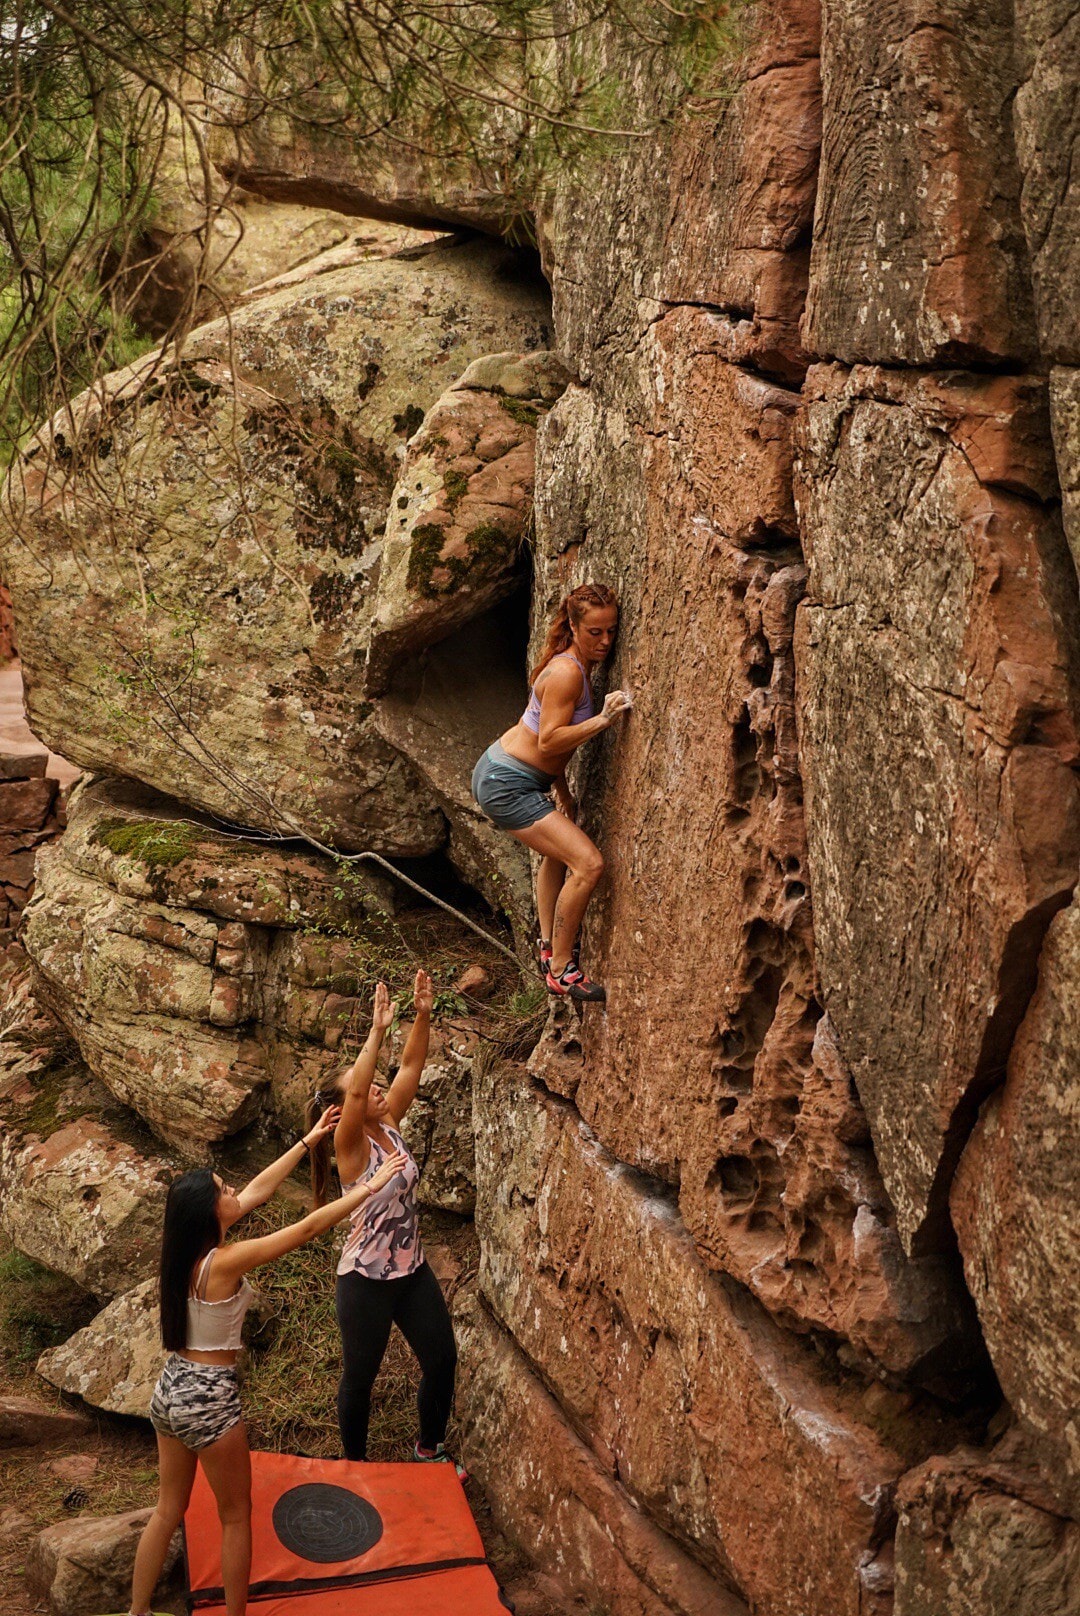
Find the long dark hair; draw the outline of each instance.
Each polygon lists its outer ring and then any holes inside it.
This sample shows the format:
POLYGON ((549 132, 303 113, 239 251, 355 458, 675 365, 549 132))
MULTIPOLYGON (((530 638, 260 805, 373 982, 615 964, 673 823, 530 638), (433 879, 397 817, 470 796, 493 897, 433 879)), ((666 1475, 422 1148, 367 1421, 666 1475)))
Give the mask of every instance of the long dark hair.
POLYGON ((617 595, 604 584, 585 583, 572 590, 562 601, 550 626, 539 660, 530 675, 530 683, 535 683, 540 674, 556 655, 566 651, 572 643, 573 632, 589 609, 618 606, 617 595))
POLYGON ((187 1344, 187 1302, 193 1270, 196 1264, 220 1239, 220 1231, 217 1216, 219 1189, 210 1168, 200 1168, 185 1172, 171 1183, 166 1200, 159 1280, 161 1340, 166 1351, 183 1351, 187 1344))
MULTIPOLYGON (((330 1182, 332 1155, 330 1137, 324 1137, 309 1151, 312 1192, 316 1207, 320 1207, 326 1204, 330 1182)), ((340 1080, 333 1080, 315 1092, 308 1100, 305 1107, 305 1132, 309 1132, 329 1106, 342 1103, 340 1080)))

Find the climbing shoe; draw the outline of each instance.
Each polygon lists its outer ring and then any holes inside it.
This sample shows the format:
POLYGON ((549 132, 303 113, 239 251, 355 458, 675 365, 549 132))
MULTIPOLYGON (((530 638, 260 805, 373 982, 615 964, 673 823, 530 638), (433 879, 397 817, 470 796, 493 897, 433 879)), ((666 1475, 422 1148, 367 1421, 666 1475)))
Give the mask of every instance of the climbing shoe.
POLYGON ((418 1443, 414 1445, 414 1461, 424 1463, 446 1463, 453 1464, 459 1480, 463 1482, 469 1479, 465 1466, 446 1451, 442 1443, 439 1443, 434 1453, 430 1454, 423 1453, 418 1443))
POLYGON ((606 998, 605 989, 599 984, 589 979, 576 960, 572 959, 558 977, 554 975, 550 965, 546 973, 545 980, 549 993, 558 996, 565 996, 577 1002, 604 1002, 606 998))
POLYGON ((541 976, 546 979, 552 956, 552 946, 550 941, 541 937, 538 941, 539 959, 539 967, 541 976))

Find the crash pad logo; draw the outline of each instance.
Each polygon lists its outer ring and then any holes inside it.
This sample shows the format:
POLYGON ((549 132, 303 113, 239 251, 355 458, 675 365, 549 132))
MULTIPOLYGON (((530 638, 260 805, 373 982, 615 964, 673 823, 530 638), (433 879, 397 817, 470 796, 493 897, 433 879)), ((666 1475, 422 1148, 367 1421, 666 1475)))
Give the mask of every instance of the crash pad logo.
POLYGON ((272 1523, 277 1536, 283 1546, 298 1557, 321 1564, 350 1560, 363 1555, 383 1537, 383 1523, 378 1511, 364 1499, 338 1485, 315 1483, 299 1485, 282 1494, 273 1506, 272 1523))

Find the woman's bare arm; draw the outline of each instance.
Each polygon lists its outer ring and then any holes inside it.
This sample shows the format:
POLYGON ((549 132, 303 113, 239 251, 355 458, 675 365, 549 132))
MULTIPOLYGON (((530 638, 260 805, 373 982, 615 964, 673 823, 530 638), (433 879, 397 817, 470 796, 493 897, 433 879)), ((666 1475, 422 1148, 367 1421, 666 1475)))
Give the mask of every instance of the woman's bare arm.
POLYGON ((395 1124, 399 1124, 415 1099, 427 1057, 430 1038, 430 1023, 433 1001, 432 979, 421 969, 416 975, 414 990, 415 1019, 407 1040, 399 1069, 387 1095, 387 1104, 395 1124))
POLYGON ((576 726, 570 722, 581 694, 583 674, 577 664, 564 661, 549 666, 540 696, 540 720, 537 742, 541 753, 554 759, 568 756, 586 741, 609 728, 615 716, 629 706, 624 691, 614 691, 607 695, 602 712, 576 726))
POLYGON ((366 1168, 370 1151, 365 1125, 368 1097, 376 1070, 378 1057, 385 1034, 393 1022, 395 1009, 385 984, 380 982, 376 985, 371 1030, 358 1057, 343 1079, 342 1113, 334 1135, 335 1151, 341 1163, 343 1157, 351 1162, 347 1171, 363 1172, 366 1168))
POLYGON ((264 1236, 228 1243, 218 1248, 214 1258, 214 1270, 218 1287, 224 1282, 235 1283, 242 1275, 299 1247, 342 1221, 387 1183, 406 1164, 404 1153, 398 1152, 388 1158, 371 1178, 344 1195, 313 1211, 296 1223, 264 1236))
POLYGON ((236 1197, 244 1213, 265 1203, 273 1194, 285 1179, 306 1157, 297 1155, 298 1146, 302 1143, 306 1152, 335 1129, 341 1115, 340 1107, 333 1106, 324 1111, 318 1122, 305 1135, 245 1186, 236 1197))

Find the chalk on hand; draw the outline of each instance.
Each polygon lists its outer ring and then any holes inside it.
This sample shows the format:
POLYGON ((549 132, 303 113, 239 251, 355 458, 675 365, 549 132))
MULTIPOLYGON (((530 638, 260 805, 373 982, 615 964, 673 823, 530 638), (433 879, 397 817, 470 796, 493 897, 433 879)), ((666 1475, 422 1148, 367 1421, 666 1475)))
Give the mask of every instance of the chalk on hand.
POLYGON ((626 703, 626 708, 629 709, 633 707, 633 697, 631 691, 625 688, 621 691, 626 703))

